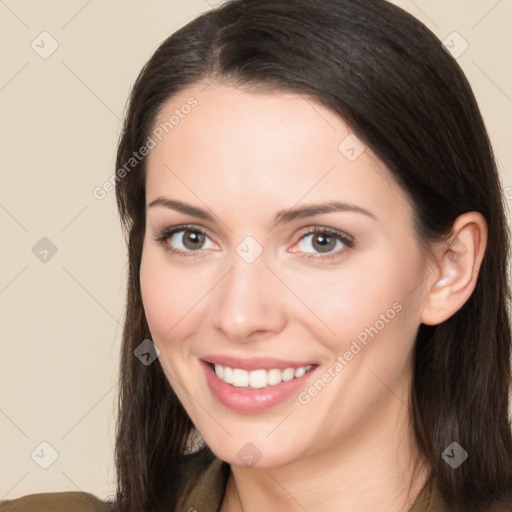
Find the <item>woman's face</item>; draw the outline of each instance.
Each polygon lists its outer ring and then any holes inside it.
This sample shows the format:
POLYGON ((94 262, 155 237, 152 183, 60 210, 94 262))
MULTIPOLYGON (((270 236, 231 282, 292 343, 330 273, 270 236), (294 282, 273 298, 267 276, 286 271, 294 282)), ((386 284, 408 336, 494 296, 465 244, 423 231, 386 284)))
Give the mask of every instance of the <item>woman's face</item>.
POLYGON ((146 190, 147 220, 140 275, 144 306, 153 340, 160 351, 159 362, 193 423, 216 455, 233 464, 268 467, 347 449, 367 435, 368 448, 407 417, 407 403, 411 382, 412 347, 420 320, 428 269, 413 233, 412 210, 407 197, 381 162, 355 136, 340 117, 313 100, 296 94, 249 92, 216 83, 191 87, 169 100, 157 120, 148 160, 146 190))

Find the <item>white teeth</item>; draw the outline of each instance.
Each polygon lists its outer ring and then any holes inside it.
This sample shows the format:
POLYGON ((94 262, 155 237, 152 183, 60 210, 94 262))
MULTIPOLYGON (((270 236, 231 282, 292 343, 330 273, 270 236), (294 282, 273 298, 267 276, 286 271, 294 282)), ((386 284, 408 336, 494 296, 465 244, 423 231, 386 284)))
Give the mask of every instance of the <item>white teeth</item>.
POLYGON ((294 378, 295 376, 295 369, 293 368, 286 368, 288 369, 284 370, 282 377, 283 381, 288 381, 294 378))
POLYGON ((282 371, 278 369, 272 369, 267 372, 268 376, 268 384, 270 385, 274 385, 279 384, 282 380, 282 371))
POLYGON ((268 386, 268 379, 266 370, 260 369, 262 370, 257 370, 249 372, 249 385, 254 388, 262 388, 268 386))
POLYGON ((233 369, 233 385, 239 387, 247 387, 249 383, 249 374, 250 373, 245 370, 241 369, 233 369))
POLYGON ((230 384, 234 383, 233 382, 233 369, 229 367, 224 367, 223 371, 223 375, 222 380, 227 383, 230 384))
POLYGON ((276 369, 265 370, 261 369, 250 371, 215 364, 215 372, 218 378, 229 384, 238 387, 263 388, 272 385, 276 385, 284 381, 288 381, 302 376, 313 367, 312 365, 296 368, 288 368, 284 370, 276 369))
POLYGON ((305 367, 300 367, 295 370, 294 375, 296 377, 300 377, 305 374, 306 370, 305 371, 305 367))

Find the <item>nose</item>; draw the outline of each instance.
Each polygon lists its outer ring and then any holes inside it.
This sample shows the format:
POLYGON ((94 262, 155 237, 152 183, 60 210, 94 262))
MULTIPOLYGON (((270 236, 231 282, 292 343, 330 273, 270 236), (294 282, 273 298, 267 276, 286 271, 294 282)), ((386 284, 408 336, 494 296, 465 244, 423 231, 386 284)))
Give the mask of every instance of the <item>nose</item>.
POLYGON ((285 292, 284 287, 267 266, 262 254, 255 262, 248 263, 234 253, 231 269, 216 287, 212 317, 213 327, 221 332, 226 337, 234 341, 242 342, 271 337, 283 330, 288 320, 285 305, 285 292))

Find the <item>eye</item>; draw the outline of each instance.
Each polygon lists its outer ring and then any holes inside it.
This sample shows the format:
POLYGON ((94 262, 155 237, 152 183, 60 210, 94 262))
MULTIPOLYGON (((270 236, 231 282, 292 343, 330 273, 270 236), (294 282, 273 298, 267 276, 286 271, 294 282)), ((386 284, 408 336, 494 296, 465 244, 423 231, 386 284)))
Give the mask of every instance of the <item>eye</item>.
MULTIPOLYGON (((345 252, 346 248, 350 249, 354 247, 354 242, 352 238, 336 230, 328 228, 319 228, 310 229, 310 230, 301 236, 297 244, 301 252, 307 253, 316 255, 305 256, 308 258, 315 259, 326 259, 337 257, 340 253, 345 252)), ((295 253, 300 251, 291 251, 295 253)))
POLYGON ((190 256, 195 257, 199 256, 200 249, 209 249, 217 247, 209 238, 204 230, 193 226, 183 226, 163 229, 158 235, 155 240, 165 246, 166 250, 186 257, 190 256))
MULTIPOLYGON (((299 250, 293 250, 290 252, 300 252, 310 254, 305 258, 316 259, 328 259, 337 257, 348 248, 349 249, 354 248, 354 241, 351 237, 331 228, 324 228, 318 227, 309 230, 301 236, 297 244, 299 250)), ((183 257, 199 257, 202 249, 213 249, 217 247, 210 239, 204 230, 195 226, 183 225, 162 229, 155 238, 156 241, 164 246, 165 250, 169 251, 183 257)))

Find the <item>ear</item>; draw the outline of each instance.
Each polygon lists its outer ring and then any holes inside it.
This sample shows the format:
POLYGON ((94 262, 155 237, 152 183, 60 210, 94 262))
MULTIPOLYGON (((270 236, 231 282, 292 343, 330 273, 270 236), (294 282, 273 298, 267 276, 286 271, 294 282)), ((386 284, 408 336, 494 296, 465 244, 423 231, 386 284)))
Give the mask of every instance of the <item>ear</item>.
POLYGON ((430 272, 426 280, 427 286, 423 307, 420 318, 421 322, 428 325, 437 325, 449 318, 461 308, 471 295, 476 285, 478 275, 485 251, 487 242, 487 224, 485 218, 478 212, 474 211, 462 214, 453 223, 450 237, 434 249, 436 270, 430 272))

